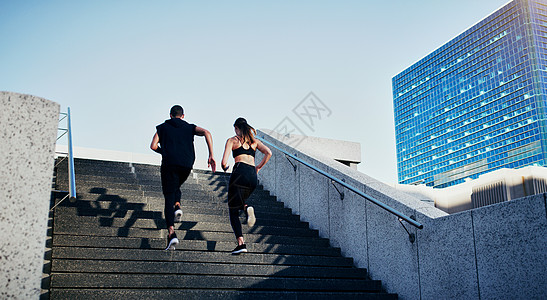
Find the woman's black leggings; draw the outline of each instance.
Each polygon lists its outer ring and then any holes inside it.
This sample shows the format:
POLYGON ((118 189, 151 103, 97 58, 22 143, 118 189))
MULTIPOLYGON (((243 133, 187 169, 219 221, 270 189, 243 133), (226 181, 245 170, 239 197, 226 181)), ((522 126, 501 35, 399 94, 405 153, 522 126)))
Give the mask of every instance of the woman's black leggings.
POLYGON ((242 227, 241 223, 239 219, 239 214, 240 210, 236 208, 230 208, 229 211, 230 224, 231 224, 233 230, 236 237, 236 239, 243 236, 242 231, 242 227))
POLYGON ((244 209, 246 201, 257 186, 257 175, 255 167, 244 163, 239 162, 234 165, 232 173, 230 177, 230 182, 228 188, 228 204, 229 208, 230 222, 236 238, 243 237, 241 223, 239 219, 239 211, 244 209))

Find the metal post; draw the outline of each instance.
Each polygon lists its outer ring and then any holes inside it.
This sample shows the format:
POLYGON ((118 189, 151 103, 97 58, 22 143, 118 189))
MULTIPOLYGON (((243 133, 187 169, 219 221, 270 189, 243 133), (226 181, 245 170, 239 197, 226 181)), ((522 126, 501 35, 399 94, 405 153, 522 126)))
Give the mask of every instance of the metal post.
POLYGON ((67 110, 68 118, 67 124, 68 122, 68 154, 69 158, 68 162, 69 172, 69 192, 70 200, 75 200, 76 198, 76 187, 75 180, 74 159, 73 150, 71 124, 71 120, 70 109, 68 106, 67 110))

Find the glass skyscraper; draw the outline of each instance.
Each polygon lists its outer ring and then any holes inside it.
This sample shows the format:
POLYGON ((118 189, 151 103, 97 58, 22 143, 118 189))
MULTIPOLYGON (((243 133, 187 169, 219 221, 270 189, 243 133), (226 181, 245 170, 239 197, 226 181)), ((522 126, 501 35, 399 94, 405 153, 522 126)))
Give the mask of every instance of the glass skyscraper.
POLYGON ((515 0, 507 4, 397 75, 392 80, 399 184, 424 184, 435 187, 448 187, 500 168, 517 168, 530 165, 547 166, 547 126, 546 122, 547 90, 547 0, 515 0))

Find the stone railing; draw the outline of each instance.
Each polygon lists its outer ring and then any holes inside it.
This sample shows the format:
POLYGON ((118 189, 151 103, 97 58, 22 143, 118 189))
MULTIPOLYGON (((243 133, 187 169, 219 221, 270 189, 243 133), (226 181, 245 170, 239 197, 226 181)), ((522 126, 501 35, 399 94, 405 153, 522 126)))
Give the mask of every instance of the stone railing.
MULTIPOLYGON (((259 173, 260 182, 313 228, 318 230, 322 237, 329 238, 333 246, 340 247, 344 256, 352 257, 357 267, 366 268, 373 279, 382 280, 387 291, 399 294, 400 299, 457 299, 542 298, 547 286, 546 272, 547 268, 547 215, 545 195, 543 194, 449 215, 434 207, 381 182, 328 158, 312 157, 296 150, 282 142, 282 137, 274 137, 259 130, 258 135, 277 147, 342 180, 366 194, 408 216, 413 216, 425 226, 421 230, 402 222, 395 216, 360 196, 343 188, 315 171, 286 157, 280 150, 272 149, 273 155, 270 161, 259 173), (412 243, 408 233, 416 235, 412 243), (343 201, 338 191, 344 191, 343 201)), ((261 159, 261 154, 257 152, 257 162, 261 159)))

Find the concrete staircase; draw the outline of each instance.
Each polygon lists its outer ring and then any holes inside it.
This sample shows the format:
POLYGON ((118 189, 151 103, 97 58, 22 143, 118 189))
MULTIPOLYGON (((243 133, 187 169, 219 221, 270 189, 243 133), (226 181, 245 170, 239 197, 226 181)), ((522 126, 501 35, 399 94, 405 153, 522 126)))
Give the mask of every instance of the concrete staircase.
MULTIPOLYGON (((259 186, 247 203, 255 207, 257 221, 255 227, 249 228, 242 217, 244 236, 250 253, 232 256, 230 252, 236 245, 228 217, 226 188, 229 178, 227 174, 194 170, 182 189, 183 222, 174 225, 180 242, 177 251, 165 251, 167 234, 163 217, 163 203, 158 166, 142 165, 130 165, 126 163, 75 159, 78 200, 74 202, 66 200, 55 209, 53 216, 53 234, 47 283, 49 290, 42 298, 59 299, 111 299, 116 298, 139 299, 384 299, 397 299, 397 295, 382 292, 381 282, 369 279, 366 270, 353 267, 352 259, 342 257, 338 248, 331 247, 327 239, 322 238, 274 197, 259 186)), ((61 164, 57 171, 57 189, 67 189, 66 164, 61 164)))

